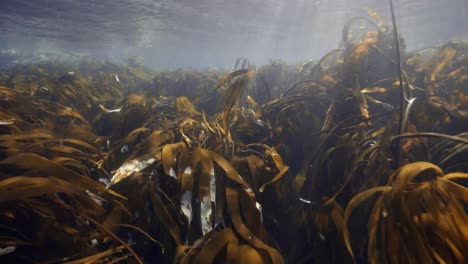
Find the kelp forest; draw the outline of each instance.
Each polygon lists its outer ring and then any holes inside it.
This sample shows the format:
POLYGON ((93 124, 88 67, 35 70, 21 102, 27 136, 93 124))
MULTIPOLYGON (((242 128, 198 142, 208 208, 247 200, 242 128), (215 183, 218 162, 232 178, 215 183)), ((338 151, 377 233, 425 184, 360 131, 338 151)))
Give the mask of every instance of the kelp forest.
POLYGON ((7 263, 299 263, 468 263, 468 125, 468 42, 459 41, 409 52, 393 26, 370 9, 366 16, 353 18, 343 28, 341 44, 318 60, 292 65, 277 60, 258 68, 241 57, 230 70, 213 69, 205 70, 186 69, 153 71, 135 59, 123 64, 87 58, 66 62, 54 61, 15 65, 0 72, 0 263, 7 263))

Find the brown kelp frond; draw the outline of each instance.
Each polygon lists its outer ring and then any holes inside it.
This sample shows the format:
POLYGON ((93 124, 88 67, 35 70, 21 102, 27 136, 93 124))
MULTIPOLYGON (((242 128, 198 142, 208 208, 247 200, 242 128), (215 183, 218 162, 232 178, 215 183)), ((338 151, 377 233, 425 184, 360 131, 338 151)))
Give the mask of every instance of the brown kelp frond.
POLYGON ((245 70, 241 69, 234 72, 228 75, 221 80, 216 89, 220 88, 227 84, 227 82, 232 82, 225 91, 223 95, 224 105, 222 115, 222 127, 228 141, 232 141, 231 139, 229 123, 229 119, 231 111, 233 108, 239 101, 242 95, 243 90, 249 80, 254 76, 255 76, 256 72, 251 70, 245 70))
MULTIPOLYGON (((272 148, 264 144, 246 145, 232 143, 231 161, 226 158, 225 151, 231 147, 226 148, 226 137, 223 129, 219 124, 219 117, 209 121, 206 116, 198 114, 186 97, 175 101, 181 116, 166 120, 161 130, 155 130, 149 135, 142 134, 146 129, 140 128, 131 133, 123 142, 131 143, 139 136, 144 137, 132 147, 126 150, 130 152, 114 174, 109 185, 128 197, 129 208, 136 208, 133 204, 145 200, 147 196, 158 216, 146 223, 140 223, 149 228, 154 221, 161 223, 175 243, 180 247, 185 243, 190 245, 216 231, 217 227, 222 227, 233 221, 233 216, 229 208, 227 188, 232 188, 246 196, 242 203, 249 208, 248 215, 238 216, 246 220, 246 224, 236 221, 246 238, 248 233, 261 235, 255 241, 252 250, 268 251, 275 263, 282 262, 282 257, 276 250, 265 244, 268 240, 261 220, 262 216, 261 206, 256 200, 256 189, 252 188, 252 183, 258 177, 262 179, 256 187, 262 191, 278 182, 288 170, 278 153, 272 148), (264 161, 249 165, 252 173, 248 177, 243 175, 247 164, 236 161, 243 158, 242 153, 252 147, 264 148, 264 154, 257 158, 264 161), (127 189, 132 183, 143 191, 136 197, 127 189), (261 177, 254 172, 262 172, 261 177)), ((116 154, 121 151, 118 144, 111 152, 116 154)), ((197 255, 195 248, 188 256, 197 255)), ((249 121, 238 119, 239 125, 249 121)), ((140 211, 138 219, 146 219, 140 211)), ((105 158, 104 164, 111 159, 112 155, 105 158)))
MULTIPOLYGON (((101 252, 100 248, 101 242, 107 235, 101 232, 87 222, 82 222, 81 217, 102 218, 105 214, 103 203, 113 203, 113 196, 122 197, 114 192, 105 190, 104 186, 99 183, 65 168, 61 165, 40 157, 35 154, 19 154, 1 161, 2 172, 7 167, 10 175, 0 181, 1 196, 0 201, 3 235, 1 244, 16 247, 15 253, 10 256, 12 261, 21 259, 30 256, 37 260, 56 258, 65 259, 83 257, 101 252), (46 249, 51 246, 62 250, 51 252, 46 249), (31 227, 27 229, 20 228, 28 223, 31 227), (32 251, 35 255, 30 255, 32 251)), ((108 244, 110 252, 117 256, 121 254, 121 250, 115 251, 108 244)))
POLYGON ((320 207, 321 208, 317 210, 315 218, 314 223, 318 232, 319 232, 319 236, 325 238, 327 233, 330 231, 328 226, 331 221, 335 226, 340 235, 344 237, 345 223, 343 215, 343 209, 334 198, 330 198, 325 201, 320 207))
POLYGON ((259 233, 255 230, 249 230, 249 226, 259 228, 261 224, 259 216, 262 213, 252 203, 253 201, 241 191, 229 188, 227 188, 226 193, 227 205, 227 209, 231 218, 232 228, 225 228, 220 231, 213 231, 208 234, 200 241, 201 245, 193 248, 183 257, 181 263, 212 263, 218 261, 232 261, 239 264, 243 261, 259 263, 285 263, 278 251, 265 244, 264 230, 259 233))
POLYGON ((64 76, 47 83, 49 88, 40 83, 37 91, 27 91, 20 86, 10 89, 1 86, 1 100, 0 113, 13 119, 10 124, 1 127, 2 131, 0 138, 1 198, 0 206, 2 210, 1 219, 3 236, 0 245, 16 248, 4 261, 11 262, 63 261, 90 257, 96 261, 104 257, 106 261, 127 258, 127 252, 133 250, 127 245, 127 249, 119 248, 119 242, 108 233, 89 221, 96 218, 98 222, 103 221, 107 211, 105 207, 111 205, 122 208, 121 201, 126 198, 107 188, 99 180, 105 175, 104 171, 94 168, 94 164, 100 159, 103 154, 98 138, 92 130, 88 116, 96 105, 92 104, 86 105, 79 101, 97 102, 88 91, 90 84, 79 77, 74 78, 64 76))
MULTIPOLYGON (((435 165, 427 162, 416 162, 405 165, 397 170, 390 178, 387 186, 373 188, 360 193, 349 202, 345 214, 345 222, 349 221, 352 212, 362 203, 377 193, 381 193, 375 202, 369 220, 369 228, 368 233, 369 239, 368 252, 371 263, 411 263, 424 262, 428 263, 465 262, 468 256, 464 253, 463 248, 467 244, 466 233, 468 229, 466 225, 467 215, 462 205, 467 201, 468 189, 450 180, 457 178, 467 178, 468 174, 458 173, 444 175, 441 169, 435 165)), ((352 254, 349 232, 346 227, 345 240, 348 250, 352 254)))
POLYGON ((0 72, 0 254, 4 262, 144 263, 349 263, 353 261, 377 263, 466 262, 466 226, 467 134, 468 122, 467 70, 468 46, 466 42, 450 42, 442 46, 407 53, 401 38, 401 71, 396 58, 395 33, 376 12, 368 9, 368 17, 352 18, 343 30, 343 44, 318 60, 291 66, 279 60, 258 68, 239 58, 232 73, 217 69, 161 71, 154 75, 135 57, 124 66, 90 59, 66 63, 53 62, 19 66, 0 72), (407 96, 401 104, 401 85, 407 96), (397 161, 406 165, 395 171, 397 161))

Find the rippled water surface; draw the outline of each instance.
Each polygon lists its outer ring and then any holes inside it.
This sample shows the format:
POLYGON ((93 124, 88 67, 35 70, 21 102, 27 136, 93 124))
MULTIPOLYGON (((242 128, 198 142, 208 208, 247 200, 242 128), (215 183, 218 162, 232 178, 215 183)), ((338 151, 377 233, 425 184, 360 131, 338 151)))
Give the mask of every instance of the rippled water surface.
MULTIPOLYGON (((120 58, 136 55, 144 55, 146 63, 165 67, 219 65, 231 64, 239 56, 245 57, 256 63, 264 63, 273 57, 293 62, 320 57, 339 43, 343 26, 349 18, 360 15, 366 15, 366 8, 371 7, 388 21, 389 16, 388 1, 375 0, 190 0, 155 1, 146 0, 0 0, 0 49, 13 49, 26 52, 39 50, 115 57, 120 58)), ((447 42, 451 39, 466 39, 468 35, 468 0, 439 1, 435 0, 394 0, 399 28, 410 50, 447 42)))

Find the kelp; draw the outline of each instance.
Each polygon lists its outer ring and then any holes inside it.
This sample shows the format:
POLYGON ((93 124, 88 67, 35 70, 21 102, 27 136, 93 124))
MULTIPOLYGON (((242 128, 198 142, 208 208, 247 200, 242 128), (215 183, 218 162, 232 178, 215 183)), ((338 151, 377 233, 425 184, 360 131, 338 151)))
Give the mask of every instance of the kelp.
POLYGON ((343 30, 342 44, 319 60, 292 66, 278 60, 257 68, 240 58, 231 73, 221 70, 184 70, 152 72, 134 58, 125 66, 88 59, 68 63, 52 62, 16 66, 0 73, 0 259, 5 262, 134 263, 340 263, 365 262, 375 263, 466 262, 466 181, 467 133, 467 42, 453 42, 420 51, 406 52, 401 37, 401 80, 398 71, 394 32, 375 11, 368 10, 368 17, 352 18, 343 30), (407 102, 401 104, 400 85, 404 86, 407 102))
MULTIPOLYGON (((368 248, 369 258, 372 263, 416 263, 420 262, 431 263, 462 263, 467 257, 463 249, 467 243, 467 230, 466 222, 467 216, 463 203, 467 203, 468 189, 451 180, 468 177, 467 173, 454 173, 444 174, 440 168, 428 162, 413 162, 405 165, 398 169, 389 179, 387 186, 371 188, 355 196, 349 203, 344 216, 345 221, 349 220, 351 213, 367 199, 378 193, 382 193, 376 201, 369 219, 369 241, 368 248)), ((348 229, 345 227, 345 241, 350 254, 353 255, 348 229)))

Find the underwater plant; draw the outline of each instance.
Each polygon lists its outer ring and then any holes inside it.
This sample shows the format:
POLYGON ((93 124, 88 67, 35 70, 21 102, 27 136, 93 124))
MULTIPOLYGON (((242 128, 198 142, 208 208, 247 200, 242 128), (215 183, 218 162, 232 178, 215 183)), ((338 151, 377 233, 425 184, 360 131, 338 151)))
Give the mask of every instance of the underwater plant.
POLYGON ((144 67, 136 58, 123 65, 88 58, 67 63, 57 61, 15 66, 0 72, 0 261, 22 263, 55 262, 78 263, 365 263, 466 263, 466 232, 467 124, 468 42, 453 42, 419 51, 405 52, 403 39, 376 12, 368 10, 369 17, 352 18, 343 30, 341 45, 318 60, 291 66, 278 60, 257 68, 240 59, 232 72, 183 70, 154 72, 144 67), (401 41, 401 48, 395 47, 395 40, 401 41), (401 62, 394 61, 398 50, 401 62))
MULTIPOLYGON (((371 215, 369 217, 368 246, 369 262, 374 263, 463 263, 468 257, 463 249, 467 244, 467 214, 464 205, 467 201, 468 193, 467 188, 454 181, 458 179, 464 179, 468 178, 468 173, 450 173, 446 174, 436 165, 426 162, 415 162, 404 165, 392 174, 387 185, 369 189, 355 196, 348 204, 344 217, 345 222, 349 220, 352 212, 367 199, 378 193, 382 193, 374 204, 371 215)), ((353 255, 348 229, 345 227, 345 241, 350 254, 353 255)))

